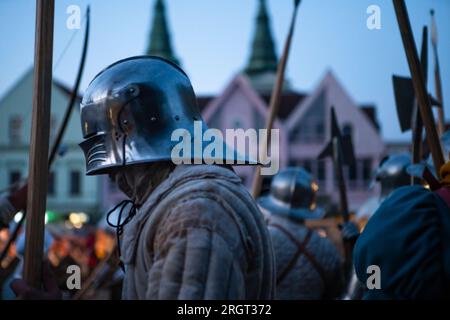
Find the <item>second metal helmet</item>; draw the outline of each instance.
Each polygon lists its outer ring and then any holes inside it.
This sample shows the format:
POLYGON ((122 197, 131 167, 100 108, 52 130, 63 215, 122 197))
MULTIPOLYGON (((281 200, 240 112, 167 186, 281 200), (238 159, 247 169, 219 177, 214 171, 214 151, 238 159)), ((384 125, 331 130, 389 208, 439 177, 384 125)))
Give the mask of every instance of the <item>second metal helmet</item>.
POLYGON ((376 171, 375 178, 381 185, 382 191, 383 194, 387 194, 397 188, 402 186, 409 185, 411 177, 407 170, 411 163, 411 154, 407 152, 402 152, 404 153, 399 153, 390 155, 386 157, 381 161, 379 166, 376 171))
MULTIPOLYGON (((450 160, 449 156, 450 152, 450 131, 446 131, 441 135, 440 140, 441 144, 445 161, 449 161, 450 160)), ((427 160, 428 165, 434 173, 436 173, 436 169, 435 171, 434 165, 431 154, 430 154, 427 160)))
MULTIPOLYGON (((178 66, 169 61, 162 58, 150 56, 137 56, 118 61, 100 72, 89 85, 83 97, 81 105, 81 123, 84 140, 80 145, 85 154, 86 160, 87 174, 100 174, 107 173, 112 168, 133 164, 172 160, 172 150, 180 141, 172 141, 172 133, 178 129, 183 129, 190 139, 191 152, 187 155, 182 154, 181 159, 198 160, 202 163, 215 159, 204 159, 201 153, 201 159, 196 159, 199 155, 195 152, 194 139, 195 134, 202 135, 207 128, 201 117, 196 101, 196 97, 188 77, 178 66), (200 124, 200 132, 196 132, 196 126, 200 124)), ((244 158, 233 152, 224 152, 215 156, 225 161, 225 156, 233 155, 234 160, 244 158)), ((227 150, 226 145, 221 141, 223 148, 227 150)))
POLYGON ((292 218, 301 220, 310 219, 317 219, 323 217, 324 213, 322 209, 316 207, 316 195, 318 188, 317 184, 309 173, 302 168, 288 167, 280 172, 272 179, 269 196, 261 197, 258 202, 261 206, 272 214, 284 215, 292 218))

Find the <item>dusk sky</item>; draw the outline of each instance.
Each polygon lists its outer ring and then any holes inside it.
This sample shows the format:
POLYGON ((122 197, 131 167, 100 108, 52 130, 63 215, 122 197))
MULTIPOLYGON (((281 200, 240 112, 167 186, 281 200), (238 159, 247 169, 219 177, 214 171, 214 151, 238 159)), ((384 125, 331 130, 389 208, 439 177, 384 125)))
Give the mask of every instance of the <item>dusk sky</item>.
MULTIPOLYGON (((395 108, 391 79, 392 73, 408 76, 409 72, 391 0, 303 0, 300 7, 287 73, 288 78, 295 89, 308 92, 316 86, 327 70, 331 69, 358 104, 373 103, 378 107, 378 118, 382 127, 383 136, 388 140, 406 139, 410 136, 400 134, 395 108), (381 30, 369 30, 366 25, 368 5, 378 5, 381 9, 381 30)), ((165 0, 174 49, 198 94, 216 94, 221 92, 233 76, 243 68, 248 60, 258 0, 165 0)), ((129 1, 111 0, 55 0, 54 77, 72 88, 80 57, 84 30, 84 23, 79 31, 66 29, 67 9, 68 5, 79 5, 84 13, 87 4, 91 4, 91 33, 86 66, 81 87, 82 93, 90 81, 102 68, 119 59, 144 53, 148 43, 154 0, 133 0, 129 1)), ((2 44, 0 52, 0 98, 32 66, 34 49, 35 0, 0 0, 0 32, 2 36, 2 44)), ((422 27, 430 23, 429 9, 435 8, 439 39, 438 45, 447 118, 450 119, 450 18, 450 0, 408 0, 407 4, 417 44, 420 46, 422 27)), ((293 4, 293 0, 267 0, 278 55, 280 55, 288 27, 293 4)), ((429 90, 434 94, 433 57, 430 43, 429 62, 429 90)))

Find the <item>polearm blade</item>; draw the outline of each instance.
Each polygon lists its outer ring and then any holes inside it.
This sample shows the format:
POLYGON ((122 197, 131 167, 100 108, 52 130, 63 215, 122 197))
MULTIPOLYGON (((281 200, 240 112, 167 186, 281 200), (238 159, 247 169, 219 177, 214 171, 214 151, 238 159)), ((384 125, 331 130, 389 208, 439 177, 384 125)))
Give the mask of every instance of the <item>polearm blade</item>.
POLYGON ((54 5, 54 0, 36 0, 36 23, 33 96, 33 104, 29 164, 29 190, 27 198, 28 222, 26 226, 26 238, 23 275, 28 284, 35 288, 41 288, 42 263, 44 238, 44 222, 46 206, 46 196, 48 176, 48 161, 50 114, 52 76, 54 5))
MULTIPOLYGON (((412 129, 414 121, 413 116, 415 113, 414 109, 416 104, 416 101, 413 83, 411 78, 397 75, 392 75, 392 82, 394 91, 394 95, 398 119, 401 131, 405 132, 412 129)), ((438 101, 433 97, 429 94, 429 98, 432 106, 440 107, 438 101)))
MULTIPOLYGON (((416 108, 418 108, 415 96, 413 83, 411 78, 395 75, 393 75, 392 79, 397 113, 401 131, 405 132, 415 127, 416 117, 421 115, 416 108)), ((427 78, 426 76, 428 68, 428 48, 427 43, 428 39, 426 26, 423 30, 421 57, 421 62, 425 83, 427 78)))
POLYGON ((401 131, 402 132, 406 132, 412 128, 414 108, 415 101, 414 88, 411 79, 412 78, 395 75, 393 75, 392 79, 397 115, 401 131))
POLYGON ((339 128, 337 118, 335 112, 334 107, 331 107, 330 125, 331 125, 330 131, 331 137, 329 142, 319 154, 318 159, 322 159, 328 157, 332 158, 337 181, 338 181, 340 205, 340 211, 343 217, 344 222, 349 222, 349 215, 347 191, 343 170, 344 163, 351 165, 355 165, 355 158, 353 146, 350 142, 345 143, 346 140, 351 141, 349 136, 345 137, 342 136, 339 128), (344 153, 344 145, 348 145, 344 153))
POLYGON ((341 144, 338 138, 334 136, 333 141, 333 160, 335 169, 336 177, 338 181, 340 201, 340 211, 343 217, 344 222, 348 222, 349 220, 348 200, 347 195, 347 190, 343 172, 342 149, 341 144))
MULTIPOLYGON (((282 88, 284 80, 285 71, 289 55, 292 39, 294 32, 296 18, 300 1, 301 0, 294 0, 294 7, 289 29, 288 35, 285 42, 283 53, 277 68, 276 79, 275 84, 273 88, 269 105, 269 113, 265 127, 267 131, 266 140, 262 144, 262 148, 260 154, 267 154, 268 146, 270 140, 271 132, 275 118, 278 113, 282 88)), ((255 173, 252 185, 252 194, 255 199, 259 196, 262 184, 261 168, 259 164, 255 169, 255 173)))
POLYGON ((414 40, 408 15, 404 0, 393 0, 393 2, 402 39, 410 70, 412 77, 415 94, 419 105, 420 112, 426 131, 427 142, 430 148, 431 153, 436 170, 437 173, 444 163, 444 159, 431 108, 431 105, 429 97, 427 93, 426 87, 414 40))
POLYGON ((435 62, 434 71, 435 89, 437 101, 439 102, 440 106, 438 110, 438 129, 441 136, 445 132, 445 118, 443 98, 442 90, 442 86, 440 73, 440 69, 438 55, 437 44, 438 40, 436 23, 434 15, 434 10, 430 10, 431 18, 431 34, 432 46, 434 54, 434 64, 435 62))

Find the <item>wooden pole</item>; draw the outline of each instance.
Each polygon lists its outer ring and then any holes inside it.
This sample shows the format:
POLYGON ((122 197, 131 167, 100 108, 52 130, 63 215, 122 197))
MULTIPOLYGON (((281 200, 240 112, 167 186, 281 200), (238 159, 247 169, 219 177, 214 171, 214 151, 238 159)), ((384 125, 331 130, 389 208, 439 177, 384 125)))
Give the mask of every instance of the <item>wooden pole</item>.
POLYGON ((443 99, 441 78, 437 47, 437 30, 436 23, 434 17, 434 10, 431 10, 430 12, 432 23, 431 21, 432 35, 431 37, 432 41, 432 45, 434 53, 434 64, 435 62, 434 70, 435 90, 436 94, 436 98, 440 104, 438 111, 438 129, 441 136, 445 131, 445 116, 443 99))
POLYGON ((444 163, 444 159, 438 134, 436 128, 428 94, 425 84, 423 74, 413 36, 407 10, 405 5, 404 0, 393 0, 395 10, 400 31, 412 78, 415 94, 426 132, 427 142, 430 148, 431 153, 436 171, 439 176, 439 170, 444 163))
MULTIPOLYGON (((106 256, 103 260, 100 261, 83 284, 83 288, 76 292, 72 298, 72 300, 81 300, 90 289, 94 289, 95 291, 94 285, 97 280, 99 275, 108 264, 111 264, 111 260, 118 259, 117 256, 115 259, 114 253, 116 252, 117 246, 117 242, 116 240, 112 249, 106 256)), ((115 265, 118 266, 118 264, 115 265)))
MULTIPOLYGON (((412 163, 417 164, 421 162, 423 157, 422 153, 423 135, 423 124, 419 109, 418 103, 415 97, 413 106, 412 129, 412 163)), ((428 31, 427 26, 423 27, 422 40, 422 44, 420 58, 421 65, 424 78, 425 86, 427 86, 428 66, 428 31)), ((420 179, 411 175, 411 185, 420 184, 420 179)))
MULTIPOLYGON (((288 34, 285 43, 282 56, 278 65, 275 84, 273 88, 269 105, 269 115, 267 119, 265 127, 267 131, 266 139, 261 146, 263 148, 259 154, 266 154, 268 149, 271 135, 271 130, 276 116, 278 112, 280 101, 286 66, 288 58, 293 35, 298 8, 300 0, 294 0, 294 9, 291 20, 288 34)), ((259 164, 255 169, 255 173, 252 185, 252 194, 255 199, 259 196, 262 184, 261 167, 259 164)))
POLYGON ((437 62, 434 70, 435 86, 436 98, 440 105, 437 109, 438 109, 438 126, 440 135, 442 135, 445 131, 445 118, 444 107, 442 89, 441 79, 440 75, 439 66, 437 62))
MULTIPOLYGON (((49 171, 55 159, 70 118, 71 113, 75 104, 78 93, 79 86, 81 82, 81 78, 83 73, 87 51, 88 46, 90 22, 90 9, 88 5, 86 13, 87 20, 86 25, 84 42, 79 66, 76 79, 75 84, 72 90, 69 102, 66 109, 62 122, 60 126, 55 140, 51 148, 48 163, 49 171)), ((0 264, 6 256, 6 254, 9 250, 10 246, 14 243, 18 235, 17 229, 18 231, 26 218, 26 210, 24 210, 24 213, 17 225, 16 229, 8 240, 7 244, 3 251, 0 255, 0 264)), ((7 190, 12 188, 16 185, 14 184, 9 186, 7 190)), ((0 193, 2 193, 1 189, 0 193)))
POLYGON ((51 92, 52 76, 53 25, 54 21, 54 0, 36 0, 36 22, 34 72, 32 121, 30 144, 29 169, 29 190, 27 200, 28 221, 26 225, 26 240, 23 277, 31 287, 41 288, 42 263, 44 236, 44 223, 46 207, 46 197, 48 178, 48 162, 51 92))

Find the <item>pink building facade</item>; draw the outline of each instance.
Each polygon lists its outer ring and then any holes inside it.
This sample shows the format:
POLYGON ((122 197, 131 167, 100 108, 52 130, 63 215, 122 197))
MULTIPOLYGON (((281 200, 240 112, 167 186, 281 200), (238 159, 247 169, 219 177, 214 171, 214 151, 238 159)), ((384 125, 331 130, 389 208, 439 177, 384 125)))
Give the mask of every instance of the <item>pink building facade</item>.
MULTIPOLYGON (((307 94, 293 90, 287 81, 285 81, 278 114, 273 127, 279 130, 278 155, 279 164, 281 169, 287 166, 302 166, 318 180, 320 196, 324 205, 337 204, 338 194, 331 159, 317 160, 317 156, 329 139, 330 106, 335 106, 341 130, 352 135, 357 162, 354 167, 345 169, 350 209, 355 212, 363 202, 379 191, 375 188, 370 188, 373 172, 386 152, 386 147, 380 133, 374 106, 359 106, 349 95, 331 71, 328 71, 312 92, 307 94)), ((271 89, 275 81, 277 64, 277 56, 271 32, 269 15, 265 1, 259 0, 251 52, 246 68, 240 72, 227 84, 222 92, 214 96, 199 96, 197 100, 204 119, 210 128, 217 128, 226 136, 226 129, 263 129, 267 118, 271 89)), ((148 54, 159 55, 175 62, 166 23, 158 24, 165 19, 165 8, 157 3, 152 30, 148 54)), ((109 182, 108 178, 104 178, 102 185, 102 194, 101 209, 106 210, 125 197, 109 182)), ((235 166, 236 173, 242 178, 244 184, 250 188, 252 182, 254 167, 244 166, 235 166)), ((249 145, 245 142, 237 145, 238 150, 244 150, 249 145)), ((271 177, 266 177, 264 185, 267 190, 271 177)))
MULTIPOLYGON (((375 187, 371 189, 371 184, 373 173, 385 152, 385 146, 381 136, 375 116, 375 111, 373 107, 360 107, 351 98, 336 78, 332 72, 327 72, 315 89, 308 96, 292 91, 286 91, 281 102, 280 116, 276 119, 274 127, 278 129, 280 134, 279 151, 280 169, 289 166, 300 166, 309 171, 318 181, 320 194, 328 197, 335 202, 339 199, 331 160, 317 160, 317 156, 329 140, 329 118, 331 105, 335 107, 338 117, 339 124, 342 130, 352 135, 357 162, 355 167, 345 169, 347 180, 349 202, 352 210, 356 210, 366 199, 378 191, 375 187)), ((204 119, 210 127, 218 128, 223 131, 232 128, 241 128, 245 130, 251 128, 259 129, 264 127, 268 112, 268 99, 258 93, 252 86, 247 76, 239 74, 231 81, 222 94, 208 102, 205 106, 201 106, 204 119)), ((235 170, 249 188, 253 177, 253 167, 236 167, 235 170)))

